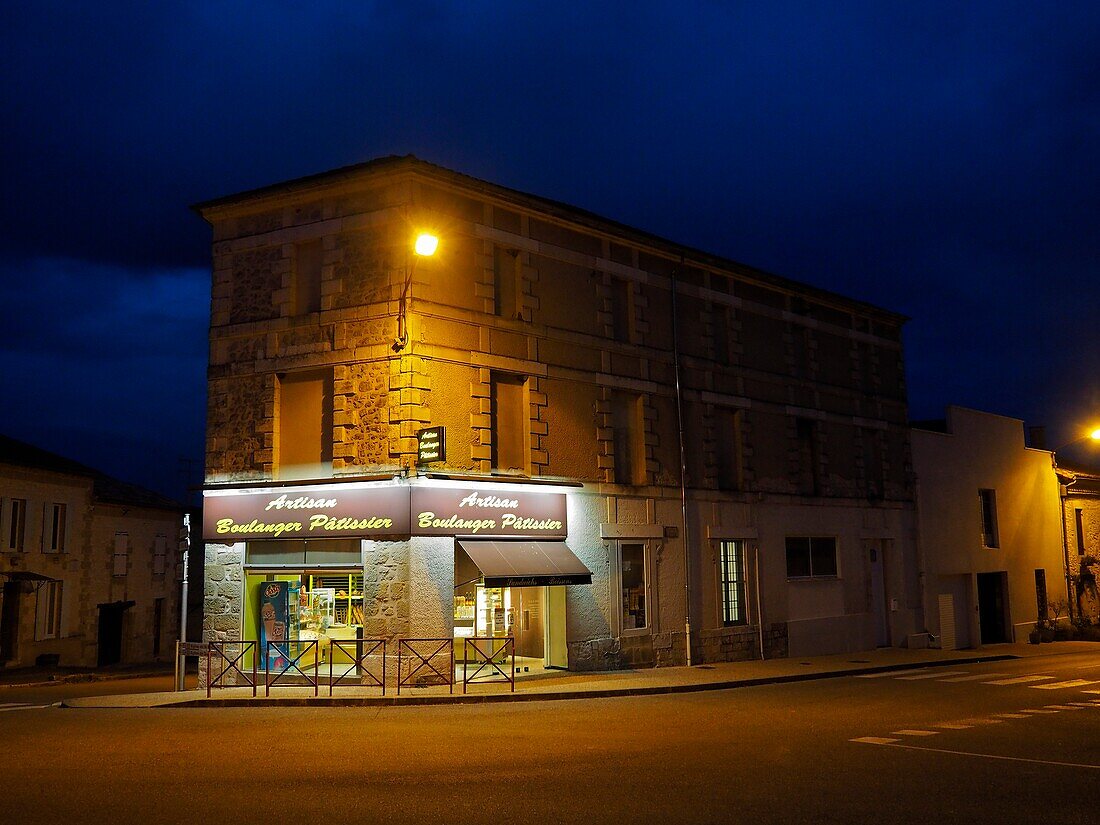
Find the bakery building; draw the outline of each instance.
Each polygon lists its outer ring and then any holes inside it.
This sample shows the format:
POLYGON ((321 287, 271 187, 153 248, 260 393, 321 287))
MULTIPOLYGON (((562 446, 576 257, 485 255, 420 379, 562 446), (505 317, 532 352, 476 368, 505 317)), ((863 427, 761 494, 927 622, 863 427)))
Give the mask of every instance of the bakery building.
POLYGON ((683 246, 557 202, 491 184, 409 157, 389 157, 196 205, 214 233, 204 528, 206 563, 204 639, 260 640, 270 631, 296 639, 513 637, 517 654, 530 664, 582 670, 845 651, 901 643, 923 627, 899 315, 683 246))

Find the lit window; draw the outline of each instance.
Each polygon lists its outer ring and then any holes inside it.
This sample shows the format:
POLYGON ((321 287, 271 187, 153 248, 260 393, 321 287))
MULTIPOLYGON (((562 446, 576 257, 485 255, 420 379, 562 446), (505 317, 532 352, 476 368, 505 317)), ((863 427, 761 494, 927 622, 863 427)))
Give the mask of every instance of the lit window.
POLYGON ((999 548, 999 537, 997 524, 996 498, 994 489, 980 489, 979 493, 983 547, 994 548, 999 548))
POLYGON ((838 575, 837 554, 837 543, 835 537, 786 537, 786 548, 787 577, 791 579, 810 578, 834 578, 838 575))
POLYGON ((644 544, 625 544, 621 544, 621 586, 622 608, 622 626, 625 631, 648 627, 647 612, 647 576, 644 544))
POLYGON ((737 625, 746 623, 747 619, 744 564, 744 541, 725 541, 720 543, 720 575, 722 602, 722 620, 724 625, 737 625))

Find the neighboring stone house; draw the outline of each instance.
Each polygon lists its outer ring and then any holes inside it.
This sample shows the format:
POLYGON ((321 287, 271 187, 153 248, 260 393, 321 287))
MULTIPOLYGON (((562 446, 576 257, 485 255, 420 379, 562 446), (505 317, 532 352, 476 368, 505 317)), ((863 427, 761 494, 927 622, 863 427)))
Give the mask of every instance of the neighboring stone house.
POLYGON ((951 405, 944 420, 915 423, 912 435, 913 465, 917 480, 926 621, 929 631, 940 638, 943 648, 961 648, 1001 642, 1025 642, 1040 616, 1046 616, 1051 605, 1066 615, 1065 567, 1059 516, 1059 489, 1050 452, 1025 446, 1023 421, 951 405))
POLYGON ((856 650, 903 642, 922 625, 900 315, 671 242, 581 210, 407 158, 386 158, 200 204, 195 208, 214 230, 206 473, 206 640, 263 639, 268 632, 310 638, 512 635, 530 660, 573 669, 685 663, 689 622, 692 662, 856 650), (418 468, 418 432, 443 427, 442 459, 418 468), (413 240, 426 229, 439 238, 432 257, 416 255, 413 240))
POLYGON ((1100 597, 1098 597, 1096 580, 1100 577, 1100 471, 1075 463, 1069 464, 1059 460, 1058 473, 1063 498, 1062 505, 1066 543, 1067 583, 1067 599, 1071 600, 1074 617, 1080 616, 1094 623, 1100 621, 1100 597))
POLYGON ((0 435, 0 580, 4 584, 0 606, 0 663, 6 668, 56 662, 64 666, 87 666, 172 660, 179 623, 179 592, 177 570, 183 509, 172 501, 147 490, 111 478, 88 467, 24 443, 0 435))

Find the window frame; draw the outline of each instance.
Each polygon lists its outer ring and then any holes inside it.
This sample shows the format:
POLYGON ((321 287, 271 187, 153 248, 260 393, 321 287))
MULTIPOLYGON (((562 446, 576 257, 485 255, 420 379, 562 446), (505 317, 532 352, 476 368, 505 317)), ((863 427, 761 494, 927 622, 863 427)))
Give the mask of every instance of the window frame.
POLYGON ((164 576, 167 568, 167 536, 164 534, 157 534, 154 539, 152 575, 155 577, 160 576, 164 576))
POLYGON ((26 519, 28 508, 28 499, 12 497, 5 500, 6 517, 4 531, 4 551, 21 553, 26 551, 26 519))
POLYGON ((67 530, 68 508, 67 503, 61 502, 52 502, 44 508, 42 547, 44 553, 57 554, 67 552, 67 530))
POLYGON ((723 539, 718 542, 717 564, 718 562, 717 581, 719 591, 719 618, 722 627, 734 627, 749 625, 749 613, 746 551, 748 545, 744 539, 723 539), (727 563, 726 552, 728 547, 736 547, 736 556, 733 562, 734 572, 740 574, 728 579, 727 574, 731 569, 731 565, 727 563), (731 584, 735 589, 737 605, 733 605, 728 599, 731 584), (741 618, 731 618, 731 607, 736 607, 741 618))
POLYGON ((638 636, 652 634, 654 604, 651 597, 652 587, 650 568, 652 554, 649 541, 642 539, 622 539, 617 542, 617 586, 616 609, 620 636, 638 636), (624 593, 623 572, 623 549, 628 546, 637 546, 642 548, 642 595, 646 622, 644 626, 626 627, 626 611, 623 604, 624 593))
POLYGON ((980 488, 978 492, 979 506, 979 518, 982 542, 982 547, 989 549, 1000 549, 1000 541, 996 497, 996 490, 992 488, 980 488), (987 524, 987 500, 988 502, 988 515, 991 523, 987 524))
POLYGON ((41 641, 61 638, 61 627, 63 588, 63 582, 58 579, 40 583, 37 589, 36 596, 34 630, 34 637, 36 641, 41 641), (43 598, 47 600, 43 609, 43 598), (44 619, 46 623, 45 629, 42 625, 44 619))
POLYGON ((840 580, 841 576, 839 548, 840 544, 838 536, 787 535, 785 539, 785 549, 786 577, 788 581, 819 581, 840 580), (790 555, 791 551, 790 544, 792 540, 801 540, 806 539, 807 545, 807 564, 809 573, 804 575, 791 575, 790 555), (833 572, 823 573, 815 573, 813 564, 814 552, 814 542, 832 542, 833 572))
POLYGON ((128 574, 129 566, 129 533, 120 531, 114 534, 114 544, 112 558, 112 578, 123 578, 128 574), (121 573, 120 570, 120 558, 121 560, 121 573))

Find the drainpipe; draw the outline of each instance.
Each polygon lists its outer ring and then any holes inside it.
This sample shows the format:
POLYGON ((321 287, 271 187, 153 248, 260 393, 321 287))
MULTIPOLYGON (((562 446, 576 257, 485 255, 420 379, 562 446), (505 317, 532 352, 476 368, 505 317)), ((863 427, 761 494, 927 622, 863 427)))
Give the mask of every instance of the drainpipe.
POLYGON ((1067 596, 1067 607, 1068 617, 1072 625, 1074 618, 1075 595, 1073 591, 1069 560, 1068 536, 1066 528, 1066 513, 1065 504, 1069 486, 1076 482, 1076 478, 1071 479, 1063 486, 1058 476, 1058 469, 1055 452, 1053 450, 1051 455, 1056 484, 1058 485, 1060 522, 1062 543, 1065 581, 1067 596))
MULTIPOLYGON (((680 457, 680 487, 683 530, 685 596, 685 638, 687 667, 692 665, 691 640, 691 567, 689 533, 689 526, 686 501, 686 455, 682 407, 683 403, 681 387, 677 316, 677 279, 679 267, 673 273, 671 280, 671 310, 676 403, 678 438, 680 457)), ((684 263, 684 259, 681 255, 680 268, 684 263)))

